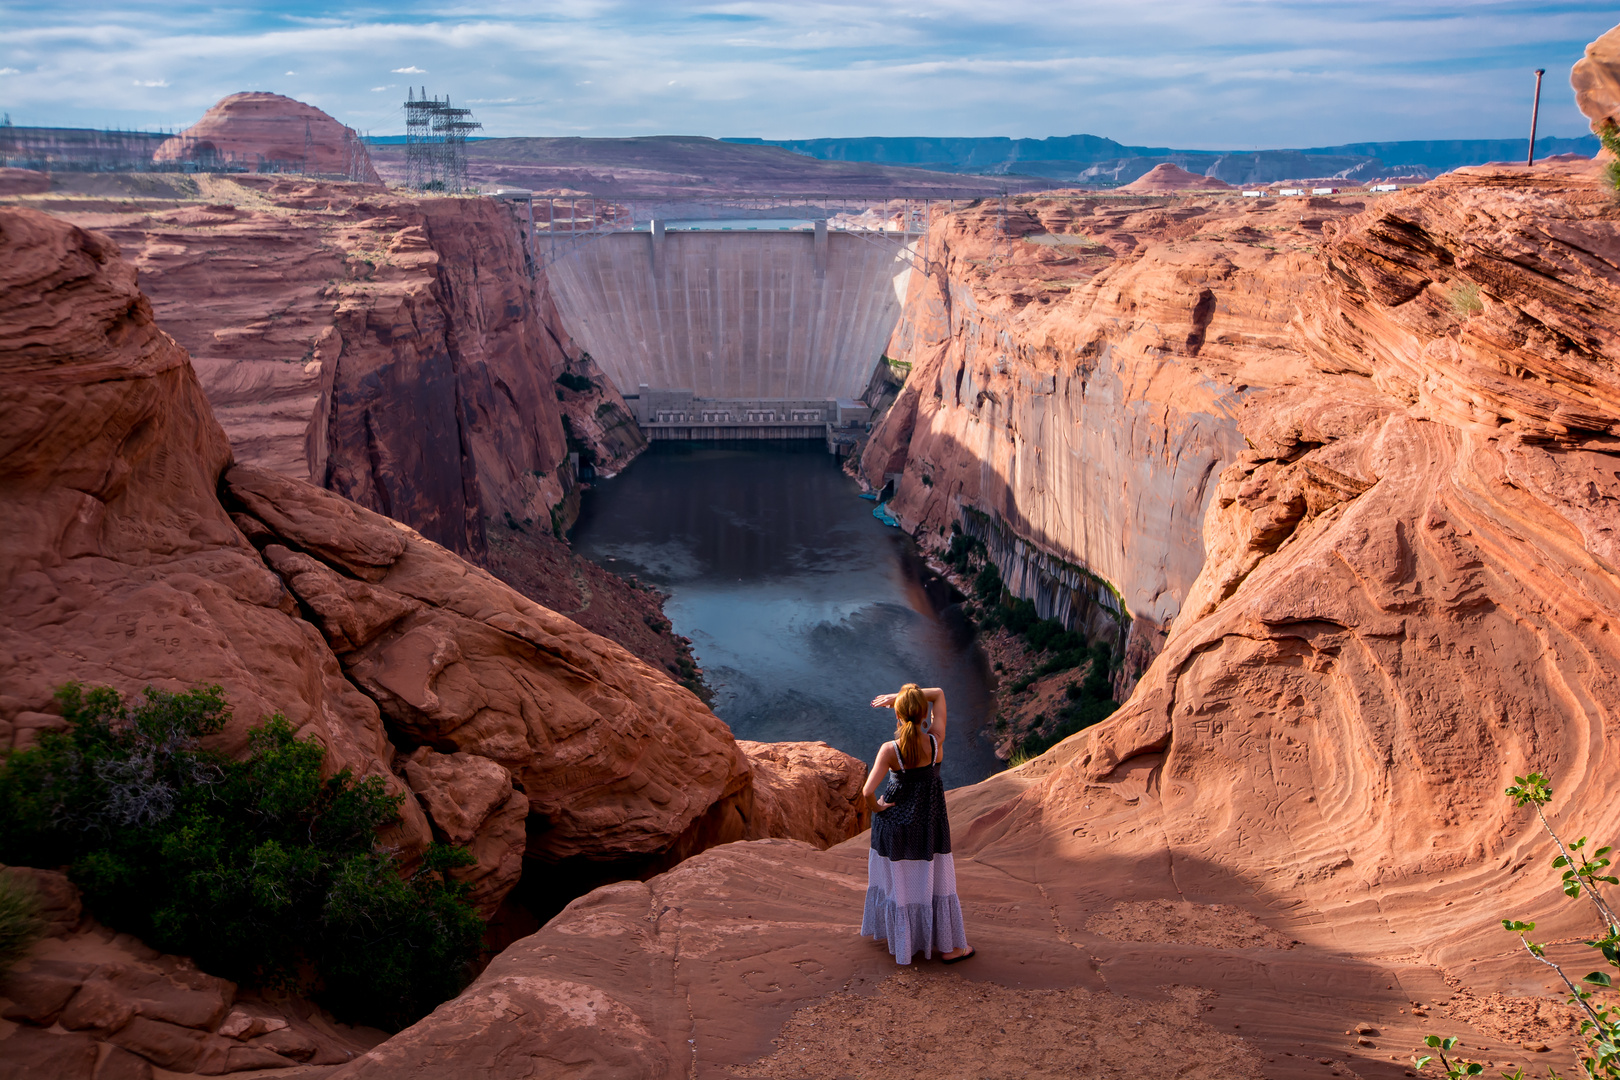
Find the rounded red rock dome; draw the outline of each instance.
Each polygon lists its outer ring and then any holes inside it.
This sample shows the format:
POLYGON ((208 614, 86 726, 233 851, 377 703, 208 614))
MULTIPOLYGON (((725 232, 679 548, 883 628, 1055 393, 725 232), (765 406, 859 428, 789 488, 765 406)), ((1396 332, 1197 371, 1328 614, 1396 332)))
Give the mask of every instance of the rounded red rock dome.
POLYGON ((265 92, 243 92, 230 95, 211 107, 197 123, 162 144, 154 154, 154 161, 213 160, 247 167, 251 171, 295 172, 349 178, 374 184, 382 182, 356 132, 317 108, 282 95, 265 92))
POLYGON ((1143 191, 1220 190, 1230 189, 1231 185, 1217 179, 1192 173, 1172 163, 1165 162, 1157 165, 1143 176, 1124 186, 1119 190, 1136 192, 1143 191))

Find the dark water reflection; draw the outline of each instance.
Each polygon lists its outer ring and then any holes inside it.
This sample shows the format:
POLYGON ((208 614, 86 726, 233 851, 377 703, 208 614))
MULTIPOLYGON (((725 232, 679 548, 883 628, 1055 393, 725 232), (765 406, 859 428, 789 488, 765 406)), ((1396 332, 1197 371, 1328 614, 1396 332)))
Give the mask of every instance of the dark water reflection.
POLYGON ((693 639, 696 656, 716 694, 714 708, 739 737, 766 741, 819 739, 868 761, 892 731, 893 713, 870 708, 871 697, 911 681, 945 688, 951 711, 943 774, 947 787, 976 782, 1002 767, 979 732, 989 714, 989 693, 968 645, 936 611, 915 568, 907 537, 872 518, 872 503, 857 497, 857 487, 818 443, 679 444, 658 443, 622 474, 587 491, 573 539, 577 551, 619 573, 636 575, 672 595, 665 609, 678 632, 693 639))

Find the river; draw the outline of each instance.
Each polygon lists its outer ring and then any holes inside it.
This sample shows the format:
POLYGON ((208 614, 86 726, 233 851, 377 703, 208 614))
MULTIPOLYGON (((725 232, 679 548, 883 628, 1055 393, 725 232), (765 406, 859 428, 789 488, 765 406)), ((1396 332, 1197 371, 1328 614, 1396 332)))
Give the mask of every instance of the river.
POLYGON ((655 443, 624 472, 587 490, 572 538, 575 550, 622 575, 633 574, 671 595, 665 609, 677 632, 692 639, 695 656, 715 694, 714 710, 740 738, 769 741, 819 739, 869 762, 893 730, 893 712, 870 708, 871 697, 911 681, 945 688, 950 711, 943 772, 947 788, 975 782, 1002 768, 980 731, 991 712, 991 696, 971 647, 931 603, 910 539, 872 517, 873 506, 820 443, 663 443, 655 443))

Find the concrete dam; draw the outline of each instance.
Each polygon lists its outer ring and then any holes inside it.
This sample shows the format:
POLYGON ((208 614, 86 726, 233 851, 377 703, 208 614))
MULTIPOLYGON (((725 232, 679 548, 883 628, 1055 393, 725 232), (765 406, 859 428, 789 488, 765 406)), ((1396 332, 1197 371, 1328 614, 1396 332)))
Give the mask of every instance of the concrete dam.
POLYGON ((858 404, 898 320, 912 266, 911 238, 898 233, 829 231, 821 221, 811 230, 667 231, 656 221, 648 231, 601 234, 548 263, 547 273, 557 306, 577 345, 589 352, 632 406, 650 439, 765 438, 823 437, 827 427, 865 419, 866 409, 858 404))

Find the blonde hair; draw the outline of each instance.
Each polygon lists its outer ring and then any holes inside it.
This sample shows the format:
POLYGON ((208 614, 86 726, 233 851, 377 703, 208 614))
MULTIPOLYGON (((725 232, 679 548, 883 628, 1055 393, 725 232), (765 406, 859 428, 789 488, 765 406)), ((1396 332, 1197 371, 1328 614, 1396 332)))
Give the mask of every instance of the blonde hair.
POLYGON ((907 683, 901 688, 892 705, 898 720, 895 735, 895 743, 902 764, 911 768, 919 763, 921 757, 923 732, 921 726, 929 711, 928 703, 919 686, 914 683, 907 683))

